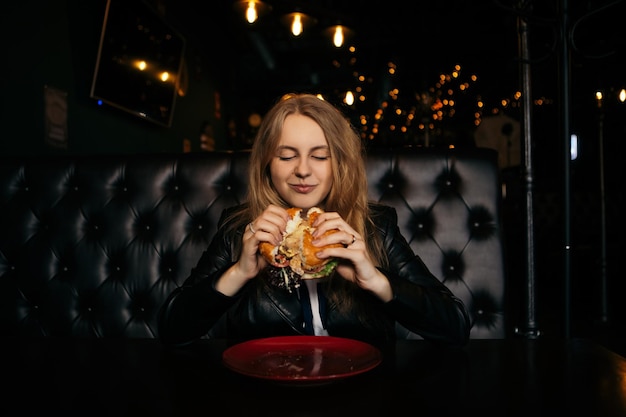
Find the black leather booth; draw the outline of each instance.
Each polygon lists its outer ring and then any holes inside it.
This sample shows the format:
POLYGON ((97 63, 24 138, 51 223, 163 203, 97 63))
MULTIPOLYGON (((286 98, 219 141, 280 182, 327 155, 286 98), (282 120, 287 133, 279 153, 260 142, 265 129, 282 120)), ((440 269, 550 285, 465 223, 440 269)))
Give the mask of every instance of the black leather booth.
MULTIPOLYGON (((241 151, 180 154, 29 157, 0 159, 0 326, 4 335, 23 337, 105 337, 156 338, 156 313, 166 296, 185 279, 213 235, 221 210, 245 199, 247 152, 241 151)), ((500 213, 500 185, 496 151, 472 147, 468 149, 423 149, 377 150, 369 153, 367 162, 370 198, 395 206, 402 232, 430 269, 466 303, 473 321, 471 338, 502 338, 507 336, 505 292, 506 280, 500 213)), ((402 336, 410 338, 415 336, 406 332, 402 336)))

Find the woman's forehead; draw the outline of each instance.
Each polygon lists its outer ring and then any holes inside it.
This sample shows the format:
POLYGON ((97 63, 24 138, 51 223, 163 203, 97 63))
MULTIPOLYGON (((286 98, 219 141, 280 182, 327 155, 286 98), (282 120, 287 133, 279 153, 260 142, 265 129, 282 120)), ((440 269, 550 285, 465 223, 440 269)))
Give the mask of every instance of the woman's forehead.
POLYGON ((300 149, 307 149, 323 147, 328 147, 328 143, 322 129, 317 122, 307 116, 299 115, 290 115, 285 119, 279 140, 278 147, 288 147, 300 149))

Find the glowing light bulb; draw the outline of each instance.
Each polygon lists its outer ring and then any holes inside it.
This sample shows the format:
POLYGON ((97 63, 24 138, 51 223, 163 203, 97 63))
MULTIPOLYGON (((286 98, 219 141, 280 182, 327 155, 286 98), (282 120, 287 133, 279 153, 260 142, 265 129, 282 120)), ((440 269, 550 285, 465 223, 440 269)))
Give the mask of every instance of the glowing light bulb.
POLYGON ((291 26, 291 30, 294 36, 299 36, 303 31, 303 26, 300 14, 295 14, 293 17, 292 25, 291 26))
POLYGON ((338 48, 342 46, 344 41, 344 37, 343 30, 342 26, 339 25, 335 27, 335 29, 333 39, 333 44, 338 48))
POLYGON ((253 23, 258 19, 258 15, 256 7, 256 2, 254 1, 248 1, 248 6, 246 10, 246 19, 249 23, 253 23))
POLYGON ((345 96, 344 101, 349 106, 354 104, 354 96, 352 92, 351 91, 347 91, 345 96))

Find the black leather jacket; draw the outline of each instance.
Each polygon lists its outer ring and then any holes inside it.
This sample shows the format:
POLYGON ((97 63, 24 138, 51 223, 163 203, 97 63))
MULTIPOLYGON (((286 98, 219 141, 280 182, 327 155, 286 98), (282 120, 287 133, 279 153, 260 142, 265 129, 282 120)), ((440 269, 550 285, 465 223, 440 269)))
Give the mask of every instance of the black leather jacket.
MULTIPOLYGON (((228 297, 215 290, 214 283, 234 262, 233 239, 242 239, 243 227, 235 234, 226 235, 219 226, 216 235, 183 285, 172 292, 162 308, 159 317, 159 336, 165 344, 182 345, 203 337, 218 337, 241 340, 272 336, 304 334, 300 291, 289 292, 258 278, 249 281, 235 297, 228 297)), ((428 340, 455 345, 464 345, 469 338, 470 324, 467 312, 462 302, 442 283, 430 273, 420 258, 416 256, 399 231, 396 210, 388 206, 371 205, 372 218, 382 238, 389 257, 389 267, 381 271, 386 275, 393 289, 394 298, 386 304, 366 291, 356 288, 357 298, 368 307, 361 310, 366 314, 366 320, 360 320, 354 312, 340 313, 336 305, 329 303, 323 324, 331 336, 347 337, 379 345, 391 342, 402 335, 396 333, 396 323, 428 340)), ((222 216, 224 220, 227 210, 222 216)))

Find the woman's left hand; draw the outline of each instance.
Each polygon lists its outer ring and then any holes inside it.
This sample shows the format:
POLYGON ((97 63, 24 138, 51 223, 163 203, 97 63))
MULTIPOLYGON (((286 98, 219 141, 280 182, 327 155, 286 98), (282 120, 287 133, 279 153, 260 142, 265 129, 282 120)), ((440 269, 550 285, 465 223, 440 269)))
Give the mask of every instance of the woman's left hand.
POLYGON ((321 247, 333 243, 341 243, 345 247, 340 247, 321 249, 316 255, 321 258, 339 258, 349 262, 341 262, 337 267, 337 273, 345 279, 354 282, 360 287, 376 294, 384 301, 389 301, 393 296, 388 279, 377 269, 369 255, 366 244, 361 236, 336 212, 326 212, 319 215, 314 225, 315 229, 313 245, 321 247), (324 235, 325 231, 338 228, 339 232, 324 235))

